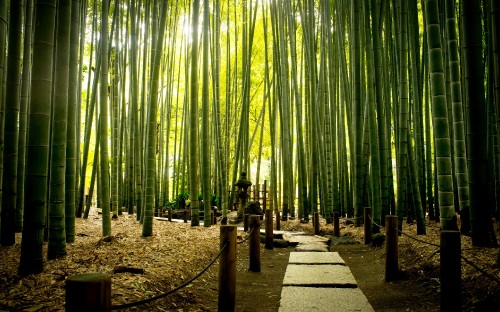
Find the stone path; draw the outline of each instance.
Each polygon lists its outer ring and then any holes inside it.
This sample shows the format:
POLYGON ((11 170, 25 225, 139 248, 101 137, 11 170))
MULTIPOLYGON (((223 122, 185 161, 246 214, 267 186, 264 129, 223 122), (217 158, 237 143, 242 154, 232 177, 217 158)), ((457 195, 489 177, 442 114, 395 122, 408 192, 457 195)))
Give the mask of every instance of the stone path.
POLYGON ((357 283, 350 270, 337 252, 328 252, 328 240, 322 237, 316 236, 294 235, 285 238, 297 243, 296 251, 290 253, 289 262, 284 276, 279 311, 286 312, 319 311, 340 312, 357 311, 370 312, 374 310, 361 290, 357 287, 357 283))

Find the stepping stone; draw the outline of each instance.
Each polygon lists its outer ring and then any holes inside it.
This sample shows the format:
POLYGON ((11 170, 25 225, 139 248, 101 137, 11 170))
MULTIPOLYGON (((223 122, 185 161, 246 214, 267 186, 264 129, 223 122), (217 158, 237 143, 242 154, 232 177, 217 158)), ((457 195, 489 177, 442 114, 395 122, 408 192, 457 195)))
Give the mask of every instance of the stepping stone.
POLYGON ((338 252, 324 252, 320 253, 316 252, 291 252, 289 259, 289 264, 317 264, 315 265, 322 264, 330 264, 345 265, 345 261, 341 258, 338 252))
POLYGON ((319 252, 323 253, 324 252, 329 252, 329 249, 327 245, 323 243, 310 243, 306 244, 298 244, 295 249, 295 251, 300 252, 315 252, 315 253, 319 252))
POLYGON ((293 236, 284 235, 284 238, 288 240, 291 244, 296 243, 300 244, 317 243, 322 243, 326 244, 329 240, 330 239, 320 236, 299 235, 291 235, 293 236))
POLYGON ((298 232, 289 231, 283 231, 283 235, 285 239, 289 239, 290 237, 299 236, 303 236, 308 235, 304 232, 301 232, 297 231, 298 232))
POLYGON ((337 237, 333 236, 332 238, 331 236, 331 241, 330 245, 332 246, 341 245, 346 244, 344 245, 358 244, 360 243, 351 237, 347 236, 341 237, 337 237))
POLYGON ((284 287, 282 288, 279 312, 299 312, 308 311, 331 312, 348 312, 352 311, 375 312, 366 297, 359 288, 325 288, 303 287, 284 287))
MULTIPOLYGON (((285 232, 283 231, 273 230, 273 235, 275 239, 282 239, 285 232)), ((261 224, 260 234, 263 235, 265 235, 266 231, 265 228, 265 224, 261 224)))
POLYGON ((308 265, 288 264, 283 281, 283 286, 298 286, 321 287, 353 288, 357 287, 357 283, 348 267, 343 265, 308 265))
MULTIPOLYGON (((180 223, 184 223, 184 220, 182 219, 176 219, 172 218, 172 222, 180 223)), ((189 225, 191 221, 189 220, 188 221, 187 223, 189 223, 189 225)), ((155 217, 155 219, 157 218, 159 217, 155 217)))

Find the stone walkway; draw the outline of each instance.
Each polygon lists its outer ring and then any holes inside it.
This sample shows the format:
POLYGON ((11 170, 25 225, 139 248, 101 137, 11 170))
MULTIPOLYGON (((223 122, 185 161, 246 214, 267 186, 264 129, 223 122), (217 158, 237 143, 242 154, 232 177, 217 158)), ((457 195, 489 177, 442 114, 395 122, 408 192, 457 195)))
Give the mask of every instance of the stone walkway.
POLYGON ((294 235, 284 238, 298 243, 295 252, 290 253, 289 263, 284 277, 279 312, 324 311, 335 312, 360 311, 367 312, 374 311, 367 299, 359 288, 350 270, 337 252, 329 252, 327 244, 328 240, 319 236, 294 235))

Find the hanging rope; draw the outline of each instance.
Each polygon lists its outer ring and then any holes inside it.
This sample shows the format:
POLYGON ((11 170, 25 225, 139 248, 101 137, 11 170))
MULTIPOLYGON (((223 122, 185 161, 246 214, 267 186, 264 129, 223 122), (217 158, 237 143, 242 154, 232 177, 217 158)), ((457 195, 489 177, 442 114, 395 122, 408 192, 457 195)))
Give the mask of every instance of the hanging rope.
POLYGON ((219 252, 204 269, 190 279, 179 286, 171 290, 153 297, 134 302, 129 303, 125 304, 112 306, 112 310, 116 310, 128 308, 137 306, 145 304, 167 296, 175 292, 176 292, 185 287, 197 279, 211 267, 220 256, 225 249, 229 245, 226 243, 220 250, 219 252))

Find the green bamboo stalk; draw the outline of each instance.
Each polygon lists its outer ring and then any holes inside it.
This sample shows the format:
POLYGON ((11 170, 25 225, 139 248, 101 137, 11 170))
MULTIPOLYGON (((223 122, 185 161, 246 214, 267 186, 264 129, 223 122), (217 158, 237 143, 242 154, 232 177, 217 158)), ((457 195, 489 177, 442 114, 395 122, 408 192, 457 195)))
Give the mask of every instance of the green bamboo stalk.
POLYGON ((1 231, 0 240, 2 246, 9 246, 15 244, 15 226, 16 204, 17 188, 18 138, 19 134, 18 123, 18 118, 20 102, 21 72, 21 56, 23 16, 23 1, 19 0, 10 0, 9 18, 8 45, 7 57, 6 78, 4 134, 4 145, 2 150, 3 156, 3 169, 2 173, 3 177, 1 204, 1 231))
POLYGON ((100 149, 100 153, 99 157, 100 163, 100 173, 101 177, 100 182, 100 193, 102 200, 102 236, 111 236, 110 196, 109 185, 109 167, 108 138, 107 134, 108 124, 108 56, 108 22, 109 0, 103 0, 101 8, 101 29, 100 33, 101 43, 101 71, 99 81, 100 79, 100 109, 99 113, 100 131, 97 135, 99 139, 100 149))
MULTIPOLYGON (((500 69, 500 52, 499 41, 497 38, 500 33, 500 3, 490 0, 489 7, 490 9, 489 16, 491 31, 491 42, 490 47, 492 54, 493 63, 492 65, 494 74, 493 75, 494 79, 493 94, 496 112, 496 120, 497 134, 496 132, 497 139, 497 143, 500 139, 500 69)), ((496 182, 497 206, 496 213, 497 219, 500 215, 500 210, 498 207, 500 203, 498 199, 500 196, 500 175, 496 174, 496 182)), ((498 153, 495 155, 496 159, 496 163, 500 163, 500 149, 497 149, 498 153)), ((500 164, 497 168, 498 173, 500 170, 500 164)))
MULTIPOLYGON (((364 0, 363 3, 365 29, 365 40, 364 45, 366 57, 367 85, 367 108, 369 116, 370 140, 371 177, 372 189, 372 216, 373 220, 376 224, 380 224, 382 208, 382 173, 380 160, 381 152, 380 141, 379 139, 380 131, 376 117, 376 90, 377 86, 375 83, 375 49, 370 42, 370 34, 374 32, 374 36, 378 36, 378 29, 376 33, 370 26, 370 9, 368 0, 364 0)), ((373 232, 376 233, 380 230, 378 228, 374 223, 373 228, 373 232)))
MULTIPOLYGON (((5 79, 6 58, 8 26, 7 22, 8 20, 7 15, 8 17, 7 1, 2 1, 0 4, 0 149, 3 150, 4 146, 4 133, 5 113, 4 109, 5 105, 5 92, 6 90, 5 79)), ((3 161, 4 157, 3 153, 0 153, 0 201, 2 200, 3 178, 3 161)), ((0 236, 2 235, 0 229, 0 236)), ((1 218, 1 212, 0 217, 1 218)))
POLYGON ((28 118, 28 134, 26 168, 26 177, 25 192, 31 196, 25 198, 25 214, 21 248, 21 257, 19 267, 19 275, 25 275, 34 274, 42 272, 44 268, 43 251, 43 242, 45 223, 47 196, 47 186, 49 139, 53 59, 53 48, 56 12, 56 0, 39 0, 36 4, 36 13, 35 25, 38 25, 34 34, 32 78, 31 89, 30 112, 28 118))
POLYGON ((194 0, 192 3, 192 35, 191 58, 190 88, 189 111, 189 191, 191 210, 191 226, 199 226, 199 201, 198 197, 199 191, 199 151, 198 106, 198 30, 199 20, 200 0, 194 0))
POLYGON ((451 167, 451 151, 448 118, 448 113, 446 103, 442 52, 440 30, 438 15, 438 8, 436 0, 425 0, 425 7, 429 62, 429 69, 431 84, 432 111, 434 128, 434 136, 437 178, 439 207, 442 228, 455 230, 457 227, 455 217, 453 186, 451 167))
POLYGON ((29 98, 29 92, 31 76, 31 62, 32 40, 33 0, 26 1, 25 14, 23 54, 23 69, 21 83, 21 88, 19 118, 19 132, 18 155, 18 171, 17 192, 16 215, 16 232, 22 232, 23 227, 24 205, 25 158, 26 154, 27 113, 29 98))
POLYGON ((422 205, 422 209, 425 209, 425 172, 424 143, 423 120, 422 88, 421 79, 420 59, 419 50, 420 45, 419 38, 418 9, 416 0, 409 2, 409 18, 408 23, 409 43, 411 74, 411 93, 413 101, 413 105, 411 111, 413 113, 415 153, 416 178, 418 182, 420 201, 422 205))
POLYGON ((204 0, 203 16, 202 51, 203 62, 202 67, 202 131, 201 150, 202 156, 201 173, 203 197, 204 223, 205 228, 211 226, 210 199, 211 186, 210 147, 210 138, 209 125, 210 121, 209 74, 209 5, 208 0, 204 0))
MULTIPOLYGON (((119 198, 119 178, 118 174, 119 162, 119 129, 118 122, 119 124, 120 92, 120 81, 121 81, 119 65, 119 47, 120 39, 119 27, 114 38, 115 43, 114 52, 112 61, 113 65, 113 70, 111 78, 112 87, 111 88, 112 95, 110 109, 111 119, 110 117, 111 125, 111 178, 110 176, 111 184, 110 183, 111 191, 111 203, 113 218, 117 218, 119 213, 119 207, 121 210, 121 206, 119 198)), ((114 9, 113 20, 113 24, 117 23, 119 16, 118 11, 120 6, 120 2, 116 1, 114 9)))
POLYGON ((66 162, 67 121, 68 101, 69 68, 70 46, 71 8, 71 2, 67 1, 57 6, 57 20, 56 49, 55 57, 56 57, 54 84, 54 100, 52 112, 50 152, 50 175, 49 196, 48 219, 48 241, 47 258, 52 259, 63 257, 66 253, 65 210, 65 184, 66 162))
POLYGON ((399 49, 398 53, 399 61, 399 112, 398 116, 399 120, 398 130, 399 134, 397 153, 397 173, 398 183, 397 200, 396 213, 398 217, 398 225, 401 230, 404 215, 407 211, 408 189, 407 191, 408 179, 408 151, 409 147, 408 138, 408 125, 409 117, 408 104, 409 106, 408 95, 409 91, 407 74, 408 70, 408 39, 407 24, 408 18, 407 5, 407 1, 400 1, 399 21, 399 49))
POLYGON ((354 176, 353 180, 354 200, 354 216, 356 226, 361 225, 361 220, 363 205, 363 147, 362 143, 363 129, 364 128, 361 98, 361 57, 360 48, 361 38, 360 34, 361 20, 360 14, 361 4, 360 0, 355 0, 351 2, 351 12, 352 16, 351 25, 351 37, 353 41, 351 53, 351 62, 352 108, 352 131, 354 146, 353 152, 354 158, 354 176))
MULTIPOLYGON (((138 19, 136 11, 137 1, 135 0, 130 0, 130 51, 129 58, 130 94, 130 100, 127 119, 129 126, 128 128, 129 132, 128 160, 129 162, 128 167, 129 197, 129 206, 128 210, 130 214, 134 212, 134 207, 137 201, 137 185, 136 181, 137 177, 136 173, 137 171, 136 167, 138 162, 136 158, 137 153, 136 149, 136 137, 135 133, 137 128, 136 115, 138 103, 138 91, 139 87, 138 82, 138 74, 137 39, 137 25, 138 19)), ((140 219, 140 212, 139 207, 136 206, 136 219, 140 219)))
POLYGON ((467 145, 470 213, 471 230, 470 232, 474 246, 489 246, 497 243, 494 237, 490 214, 488 197, 484 195, 484 190, 488 189, 487 134, 487 119, 485 98, 484 71, 482 56, 482 14, 480 2, 465 0, 461 2, 461 16, 464 33, 464 42, 462 47, 464 51, 465 63, 464 73, 465 77, 465 88, 467 92, 465 97, 468 117, 467 122, 467 145))
MULTIPOLYGON (((168 4, 166 0, 163 0, 161 4, 160 23, 157 34, 153 29, 153 36, 156 37, 154 47, 156 48, 152 50, 154 57, 151 77, 152 77, 150 97, 149 101, 147 131, 146 169, 145 190, 146 195, 145 200, 145 211, 142 234, 144 236, 152 236, 153 225, 154 195, 156 174, 156 135, 159 85, 160 67, 160 63, 163 52, 164 39, 168 4)), ((159 1, 155 1, 156 5, 159 6, 159 1)), ((155 22, 155 17, 152 21, 155 22)))
POLYGON ((498 138, 500 138, 500 73, 500 41, 497 39, 500 34, 500 2, 492 0, 490 0, 490 8, 491 34, 491 49, 493 53, 494 81, 495 81, 494 90, 494 99, 496 105, 497 117, 496 123, 497 123, 498 138))
POLYGON ((456 32, 455 1, 448 0, 445 2, 446 14, 446 29, 448 41, 447 42, 449 61, 451 85, 451 98, 452 104, 454 137, 453 146, 454 153, 455 173, 457 177, 457 183, 459 203, 459 207, 462 220, 462 230, 469 228, 469 183, 467 173, 467 159, 465 133, 462 98, 462 90, 460 74, 460 67, 458 51, 458 40, 456 32))
POLYGON ((66 243, 74 242, 75 238, 75 224, 76 202, 76 187, 77 165, 76 158, 77 150, 76 146, 77 130, 77 115, 79 115, 78 104, 78 84, 80 80, 78 73, 78 64, 80 20, 80 10, 81 4, 80 0, 73 0, 71 8, 71 25, 70 44, 68 93, 67 125, 66 154, 65 193, 65 215, 66 243))

